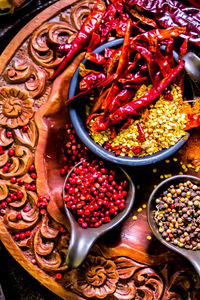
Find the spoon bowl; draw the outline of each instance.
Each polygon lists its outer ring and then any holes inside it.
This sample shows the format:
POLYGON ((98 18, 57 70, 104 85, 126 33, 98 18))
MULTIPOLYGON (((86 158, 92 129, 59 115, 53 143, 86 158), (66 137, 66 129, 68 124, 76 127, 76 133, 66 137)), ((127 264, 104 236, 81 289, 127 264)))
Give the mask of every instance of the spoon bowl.
POLYGON ((185 61, 185 63, 184 68, 190 79, 192 84, 191 83, 193 96, 194 99, 198 97, 200 94, 199 90, 200 84, 200 58, 195 54, 191 52, 189 52, 181 59, 185 61))
POLYGON ((112 166, 112 170, 113 169, 117 170, 118 174, 120 173, 124 178, 128 180, 128 189, 126 199, 126 205, 124 209, 108 223, 104 224, 97 228, 91 228, 83 229, 78 223, 75 219, 73 215, 67 207, 64 199, 65 193, 65 185, 74 168, 79 166, 83 162, 81 162, 76 165, 71 170, 66 177, 63 189, 63 195, 64 207, 68 218, 70 223, 71 231, 71 236, 68 251, 67 258, 66 258, 68 266, 73 267, 71 268, 76 268, 83 262, 87 255, 90 249, 96 240, 105 233, 112 229, 121 223, 126 217, 129 213, 131 209, 134 202, 135 194, 135 187, 129 175, 120 167, 112 166))
POLYGON ((147 216, 149 225, 153 233, 158 240, 167 247, 172 250, 180 254, 190 261, 192 265, 193 265, 199 276, 200 276, 200 250, 190 250, 182 248, 171 243, 166 241, 167 240, 163 239, 159 231, 156 223, 153 216, 153 211, 155 210, 156 204, 155 200, 160 196, 161 196, 162 192, 168 189, 171 184, 175 185, 179 183, 188 181, 189 180, 193 183, 199 185, 200 185, 200 179, 197 177, 189 175, 178 175, 167 179, 160 183, 154 190, 150 196, 147 207, 147 216))

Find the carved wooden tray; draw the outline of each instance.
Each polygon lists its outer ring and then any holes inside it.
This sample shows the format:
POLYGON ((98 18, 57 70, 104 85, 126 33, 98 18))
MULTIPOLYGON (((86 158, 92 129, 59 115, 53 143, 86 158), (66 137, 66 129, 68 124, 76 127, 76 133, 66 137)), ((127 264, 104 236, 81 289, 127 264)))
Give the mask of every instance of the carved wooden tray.
MULTIPOLYGON (((72 39, 94 4, 93 0, 80 1, 68 0, 60 0, 39 14, 18 33, 0 57, 0 141, 0 175, 0 238, 9 252, 28 272, 56 294, 66 300, 81 299, 140 299, 200 299, 200 283, 192 267, 182 258, 169 251, 153 238, 147 223, 145 205, 154 186, 161 181, 162 174, 177 174, 182 170, 180 162, 185 163, 195 158, 200 158, 199 131, 194 132, 188 143, 176 156, 177 160, 170 159, 170 163, 164 162, 152 167, 134 168, 127 169, 137 185, 136 204, 130 216, 121 227, 97 242, 92 249, 89 256, 81 267, 75 270, 69 270, 65 262, 69 238, 68 224, 64 212, 61 195, 64 178, 59 175, 62 164, 60 158, 60 149, 64 143, 63 134, 64 125, 67 119, 67 108, 64 104, 71 78, 83 55, 79 55, 72 63, 53 83, 48 80, 54 69, 62 59, 48 48, 46 42, 47 33, 52 41, 64 41, 72 39), (46 214, 41 214, 37 205, 38 196, 45 196, 49 199, 46 214), (14 193, 18 190, 22 191, 22 198, 8 203, 6 208, 1 206, 9 193, 14 193), (36 180, 30 176, 29 167, 35 165, 37 176, 36 180), (27 186, 9 182, 12 177, 23 180, 27 186), (16 235, 28 231, 30 235, 23 239, 16 239, 16 235), (11 164, 8 172, 3 168, 9 160, 11 164), (15 149, 15 156, 8 156, 9 149, 15 149), (133 215, 137 215, 137 220, 132 219, 133 215)), ((191 168, 187 173, 199 175, 191 168)))

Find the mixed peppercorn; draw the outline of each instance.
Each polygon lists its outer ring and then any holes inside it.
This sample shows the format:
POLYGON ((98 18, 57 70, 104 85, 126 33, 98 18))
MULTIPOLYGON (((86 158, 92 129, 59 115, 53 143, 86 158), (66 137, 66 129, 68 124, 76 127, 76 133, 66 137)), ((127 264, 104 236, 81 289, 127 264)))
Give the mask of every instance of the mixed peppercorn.
POLYGON ((157 225, 159 229, 158 229, 163 238, 168 242, 170 242, 180 247, 193 250, 200 250, 200 186, 195 184, 188 180, 188 181, 180 183, 176 185, 171 185, 168 189, 164 191, 160 197, 155 200, 156 204, 156 209, 154 212, 154 218, 157 225))
POLYGON ((74 167, 66 183, 65 188, 66 193, 64 197, 67 207, 72 213, 77 221, 83 228, 92 227, 98 228, 102 223, 108 223, 120 212, 125 208, 126 197, 127 193, 128 182, 123 178, 119 180, 120 175, 114 170, 108 169, 102 161, 98 162, 94 159, 91 163, 84 161, 76 167, 74 167))

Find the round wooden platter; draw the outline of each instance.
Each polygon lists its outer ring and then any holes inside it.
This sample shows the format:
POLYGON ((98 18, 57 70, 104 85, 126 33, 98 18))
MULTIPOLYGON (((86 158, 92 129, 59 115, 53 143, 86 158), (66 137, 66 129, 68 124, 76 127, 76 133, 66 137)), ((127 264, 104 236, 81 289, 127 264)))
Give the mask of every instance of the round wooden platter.
MULTIPOLYGON (((188 143, 177 155, 178 161, 171 159, 169 164, 165 162, 152 167, 132 168, 128 170, 137 185, 136 204, 131 214, 121 227, 106 236, 95 244, 85 262, 78 269, 70 270, 65 261, 70 236, 69 229, 62 203, 62 188, 64 180, 60 175, 60 170, 62 166, 60 149, 64 143, 64 126, 68 118, 67 111, 64 101, 67 97, 69 85, 74 72, 85 54, 80 54, 62 74, 53 82, 48 80, 56 66, 61 62, 62 58, 50 50, 46 43, 46 37, 55 42, 71 41, 91 9, 95 1, 91 0, 82 1, 60 0, 40 13, 19 32, 4 51, 0 58, 0 144, 3 148, 0 152, 0 238, 11 255, 33 276, 49 289, 62 298, 67 300, 80 299, 180 299, 189 297, 193 299, 200 299, 199 288, 199 281, 192 267, 180 257, 169 251, 154 239, 147 223, 145 205, 154 186, 161 180, 160 176, 163 172, 167 174, 177 174, 181 169, 180 161, 186 162, 199 155, 199 131, 194 132, 188 143), (38 196, 45 196, 48 200, 47 212, 43 215, 37 206, 38 196), (22 198, 7 203, 7 207, 2 206, 9 193, 14 193, 18 190, 22 191, 22 198), (34 164, 38 178, 34 179, 30 176, 29 167, 34 164), (10 182, 11 177, 23 180, 24 185, 10 182), (28 233, 24 239, 16 239, 16 234, 28 233), (11 148, 16 150, 14 156, 9 156, 8 151, 11 148), (8 162, 12 164, 7 172, 4 167, 8 162), (60 280, 55 275, 59 273, 63 276, 60 280), (137 221, 132 219, 132 215, 137 215, 137 221), (28 188, 25 184, 30 184, 34 189, 28 188)), ((192 169, 187 173, 194 174, 192 169)))

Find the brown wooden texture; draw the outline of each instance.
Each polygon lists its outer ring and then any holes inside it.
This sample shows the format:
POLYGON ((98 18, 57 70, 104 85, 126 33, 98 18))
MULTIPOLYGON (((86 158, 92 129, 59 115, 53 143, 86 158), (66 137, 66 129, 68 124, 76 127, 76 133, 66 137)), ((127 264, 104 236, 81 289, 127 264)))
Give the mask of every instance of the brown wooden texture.
MULTIPOLYGON (((70 235, 67 221, 62 204, 62 188, 64 180, 60 175, 62 164, 60 160, 60 149, 64 143, 63 132, 64 125, 67 119, 67 108, 64 104, 71 79, 84 54, 80 54, 71 64, 53 83, 48 80, 56 66, 61 62, 62 58, 49 49, 46 43, 46 37, 55 42, 71 42, 95 1, 77 1, 61 0, 45 10, 37 16, 19 32, 0 57, 0 145, 4 148, 0 153, 0 238, 13 257, 32 275, 48 288, 64 299, 123 299, 181 299, 188 297, 192 299, 200 299, 199 288, 199 281, 194 271, 185 260, 169 251, 154 239, 147 223, 145 205, 154 185, 161 181, 160 174, 178 174, 181 170, 180 161, 186 163, 198 156, 200 159, 199 130, 195 132, 185 147, 177 154, 178 162, 160 163, 155 174, 152 170, 154 166, 137 169, 132 168, 128 170, 133 177, 137 187, 136 204, 129 218, 124 222, 122 226, 96 243, 91 250, 90 254, 82 266, 75 270, 69 270, 65 261, 70 235), (38 196, 46 196, 49 200, 46 214, 42 215, 37 206, 38 196), (18 200, 13 200, 3 209, 1 205, 5 200, 9 193, 14 193, 18 190, 22 191, 22 198, 18 200), (24 180, 25 184, 36 184, 36 190, 26 189, 24 185, 13 184, 9 180, 13 177, 24 180), (30 176, 29 166, 35 164, 37 175, 36 183, 30 176), (16 234, 30 231, 30 235, 21 240, 14 238, 16 234), (15 149, 15 155, 11 157, 7 154, 10 148, 15 149), (7 173, 3 168, 8 162, 11 164, 7 173), (61 280, 56 279, 56 273, 62 273, 61 280), (137 215, 137 220, 133 222, 132 215, 137 215), (143 205, 142 212, 136 211, 143 205), (12 136, 8 136, 7 131, 12 132, 12 136), (23 126, 28 126, 26 131, 23 126), (148 235, 153 239, 147 239, 148 235)), ((192 168, 188 173, 197 175, 192 168)))

